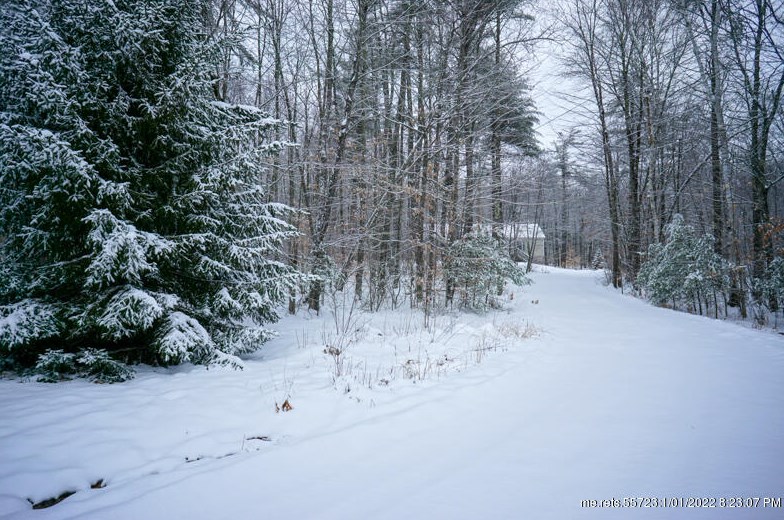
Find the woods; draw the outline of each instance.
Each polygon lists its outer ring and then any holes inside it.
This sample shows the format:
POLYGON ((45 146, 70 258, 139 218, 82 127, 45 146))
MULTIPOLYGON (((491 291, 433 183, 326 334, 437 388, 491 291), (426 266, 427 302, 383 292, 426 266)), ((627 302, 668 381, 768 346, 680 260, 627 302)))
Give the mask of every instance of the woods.
MULTIPOLYGON (((613 284, 619 286, 624 278, 636 288, 635 281, 650 246, 664 243, 667 227, 680 213, 703 234, 711 236, 714 250, 734 266, 713 275, 732 277, 732 288, 723 294, 745 314, 745 302, 749 297, 771 312, 777 307, 764 301, 756 285, 770 277, 767 268, 780 247, 779 215, 769 212, 770 205, 779 205, 781 195, 777 187, 781 172, 782 116, 779 108, 784 70, 781 52, 782 31, 780 2, 687 1, 669 2, 599 1, 572 1, 563 12, 574 41, 569 59, 570 70, 590 85, 602 150, 608 208, 612 229, 612 258, 613 284)), ((765 310, 757 308, 756 318, 764 321, 765 310)))
POLYGON ((535 16, 541 6, 530 0, 258 0, 124 1, 107 8, 92 0, 11 2, 2 12, 0 75, 0 360, 9 368, 30 367, 45 350, 104 349, 119 359, 157 363, 230 361, 261 346, 280 309, 320 311, 327 291, 348 291, 368 311, 405 305, 422 310, 425 317, 444 309, 493 307, 505 280, 521 282, 534 250, 513 262, 520 230, 543 230, 546 263, 563 267, 608 269, 608 282, 669 305, 719 317, 735 307, 762 323, 779 310, 784 164, 784 117, 780 106, 784 84, 784 3, 773 0, 563 0, 550 20, 535 16), (558 42, 564 50, 559 73, 579 81, 585 90, 573 96, 584 123, 565 129, 549 144, 536 133, 543 121, 527 74, 542 46, 558 42), (663 260, 678 243, 699 244, 699 266, 661 281, 663 260), (668 291, 679 276, 692 280, 699 296, 668 291))
POLYGON ((290 145, 265 174, 275 199, 305 210, 296 223, 303 236, 289 245, 289 262, 304 271, 321 275, 304 288, 305 298, 292 294, 290 311, 302 305, 318 313, 326 285, 342 289, 349 280, 355 296, 370 309, 405 303, 427 310, 452 304, 458 285, 445 269, 451 245, 491 223, 497 240, 502 226, 515 211, 510 180, 520 172, 511 173, 502 163, 518 163, 539 153, 534 131, 537 115, 519 63, 537 39, 528 3, 521 2, 401 2, 324 0, 320 2, 265 2, 239 1, 215 3, 213 30, 221 32, 227 23, 249 39, 225 64, 218 76, 232 78, 233 102, 253 103, 288 121, 285 139, 290 145))

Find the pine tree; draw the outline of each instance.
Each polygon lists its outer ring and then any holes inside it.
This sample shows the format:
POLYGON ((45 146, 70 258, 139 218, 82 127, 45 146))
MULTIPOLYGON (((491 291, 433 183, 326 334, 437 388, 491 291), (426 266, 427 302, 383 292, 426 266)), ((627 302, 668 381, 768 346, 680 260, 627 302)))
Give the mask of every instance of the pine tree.
POLYGON ((452 243, 448 248, 444 265, 445 278, 452 280, 461 297, 459 302, 462 307, 481 310, 498 305, 494 295, 500 295, 504 285, 508 281, 521 286, 531 282, 525 275, 525 270, 512 261, 503 245, 497 240, 480 232, 473 232, 452 243))
POLYGON ((0 12, 0 175, 0 356, 17 367, 31 366, 47 348, 71 352, 98 347, 131 360, 165 364, 236 362, 235 356, 257 350, 271 333, 262 326, 277 319, 276 307, 300 279, 298 274, 278 259, 281 242, 297 233, 285 220, 291 210, 284 205, 267 203, 258 179, 266 157, 280 150, 281 143, 264 141, 277 122, 254 108, 215 101, 209 72, 225 43, 209 37, 202 22, 206 2, 195 0, 133 0, 110 2, 93 0, 14 0, 0 12))
MULTIPOLYGON (((647 259, 641 266, 638 282, 653 302, 660 305, 670 302, 676 305, 686 303, 700 309, 700 314, 704 301, 706 308, 710 303, 709 295, 714 296, 718 293, 726 293, 729 289, 731 265, 714 251, 714 239, 712 235, 696 236, 693 228, 685 224, 683 217, 677 213, 666 229, 666 241, 662 244, 654 244, 650 246, 647 259)), ((713 305, 718 307, 714 298, 713 305)))

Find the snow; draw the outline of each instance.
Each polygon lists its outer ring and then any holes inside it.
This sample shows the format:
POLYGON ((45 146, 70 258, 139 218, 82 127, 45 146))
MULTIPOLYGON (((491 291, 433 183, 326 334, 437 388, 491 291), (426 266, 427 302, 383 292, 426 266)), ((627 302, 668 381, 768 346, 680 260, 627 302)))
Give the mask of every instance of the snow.
POLYGON ((173 242, 155 233, 141 231, 132 224, 117 218, 107 209, 98 209, 93 211, 83 220, 92 226, 87 238, 95 250, 95 254, 88 268, 87 284, 99 288, 105 285, 111 285, 115 280, 119 279, 132 283, 139 284, 144 274, 157 274, 157 264, 150 259, 171 251, 174 246, 173 242))
POLYGON ((343 306, 322 316, 287 317, 275 327, 281 332, 239 370, 190 366, 141 370, 135 380, 113 386, 74 381, 55 385, 2 380, 0 390, 0 518, 148 518, 398 519, 555 518, 781 518, 781 508, 733 509, 664 508, 635 510, 581 508, 580 500, 634 497, 781 497, 784 486, 784 377, 784 340, 777 334, 654 307, 601 285, 599 273, 538 268, 532 286, 515 289, 504 310, 487 314, 443 314, 425 326, 421 313, 388 310, 371 316, 343 306), (48 509, 33 511, 26 499, 40 501, 69 490, 77 493, 48 509), (275 411, 288 399, 292 411, 275 411), (106 487, 89 489, 102 478, 106 487))
POLYGON ((0 307, 0 335, 6 338, 6 341, 10 348, 15 348, 29 340, 30 336, 47 338, 55 327, 56 317, 52 307, 31 299, 25 299, 18 303, 0 307))
MULTIPOLYGON (((109 303, 97 321, 98 325, 106 331, 106 335, 115 340, 133 336, 137 329, 148 330, 153 327, 154 323, 164 314, 165 308, 150 294, 137 288, 126 286, 113 295, 109 303)), ((171 296, 167 295, 167 299, 171 300, 171 296)))
POLYGON ((167 322, 162 335, 157 344, 160 355, 165 362, 196 361, 200 359, 212 344, 212 340, 209 334, 198 321, 179 311, 174 311, 166 317, 167 322))

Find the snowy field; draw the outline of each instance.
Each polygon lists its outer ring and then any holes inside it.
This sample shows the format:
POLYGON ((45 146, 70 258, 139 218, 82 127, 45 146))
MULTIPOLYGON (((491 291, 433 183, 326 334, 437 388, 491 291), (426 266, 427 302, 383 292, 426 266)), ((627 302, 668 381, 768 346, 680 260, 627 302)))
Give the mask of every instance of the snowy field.
POLYGON ((534 284, 506 296, 506 310, 488 313, 441 315, 426 326, 421 314, 405 311, 368 315, 353 311, 287 318, 275 327, 282 333, 240 372, 224 368, 144 369, 129 383, 103 386, 77 381, 57 385, 0 380, 0 518, 187 519, 357 519, 784 518, 784 508, 761 507, 784 496, 784 336, 653 307, 601 285, 601 274, 547 268, 533 274, 534 284), (580 501, 622 499, 631 497, 716 499, 715 508, 585 508, 580 501), (721 498, 760 498, 756 508, 722 508, 721 498), (67 491, 76 493, 52 507, 33 511, 31 505, 67 491), (276 411, 287 401, 293 409, 276 411))

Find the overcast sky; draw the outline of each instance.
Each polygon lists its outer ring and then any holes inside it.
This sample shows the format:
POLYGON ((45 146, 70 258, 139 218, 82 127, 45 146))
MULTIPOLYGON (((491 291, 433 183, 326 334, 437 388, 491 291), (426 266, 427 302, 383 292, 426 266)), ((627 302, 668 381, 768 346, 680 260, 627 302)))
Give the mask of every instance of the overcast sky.
MULTIPOLYGON (((535 58, 533 67, 528 74, 533 98, 540 113, 537 129, 541 146, 545 149, 552 149, 558 132, 568 131, 572 127, 584 127, 588 122, 584 115, 585 107, 591 108, 590 100, 585 98, 586 93, 583 84, 564 75, 561 59, 566 47, 560 41, 544 41, 538 43, 534 52, 535 58)), ((553 36, 555 40, 563 38, 563 29, 553 11, 552 3, 539 2, 535 9, 538 25, 544 27, 549 25, 554 28, 553 36)))

